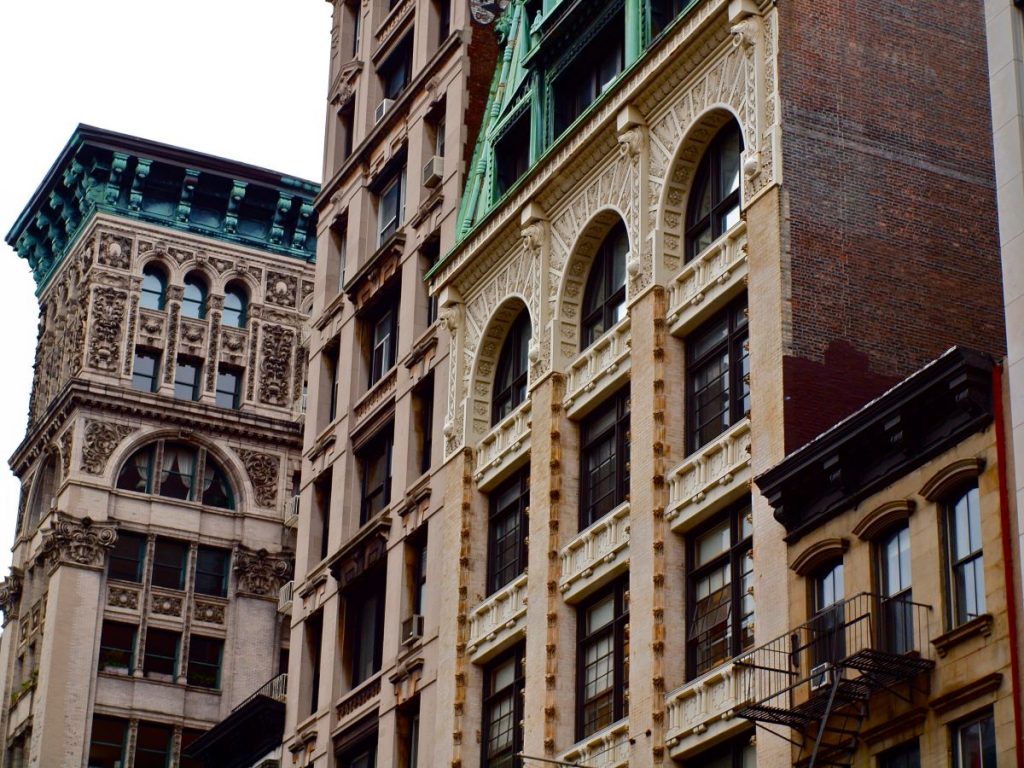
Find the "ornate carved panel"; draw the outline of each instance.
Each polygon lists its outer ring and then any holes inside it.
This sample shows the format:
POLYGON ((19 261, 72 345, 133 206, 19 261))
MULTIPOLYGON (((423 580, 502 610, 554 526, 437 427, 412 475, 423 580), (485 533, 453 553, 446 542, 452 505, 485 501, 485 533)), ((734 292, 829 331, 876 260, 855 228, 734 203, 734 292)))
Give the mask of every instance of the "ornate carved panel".
POLYGON ((290 552, 272 553, 264 549, 256 551, 240 546, 235 552, 234 569, 238 582, 238 592, 255 596, 276 598, 278 588, 291 577, 293 565, 290 552))
POLYGON ((140 590, 112 585, 108 588, 107 605, 110 607, 125 610, 137 610, 139 605, 139 600, 140 590))
POLYGON ((118 269, 128 269, 131 261, 132 247, 132 241, 130 237, 104 232, 100 232, 100 245, 97 257, 98 263, 118 269))
POLYGON ((276 507, 278 498, 278 492, 280 460, 277 456, 245 449, 235 449, 241 459, 255 490, 257 505, 264 507, 276 507))
POLYGON ((272 271, 268 270, 265 297, 265 303, 293 308, 297 306, 297 297, 298 281, 295 275, 272 271))
POLYGON ((126 308, 127 292, 109 287, 101 286, 94 289, 90 319, 91 323, 88 362, 89 366, 97 370, 118 373, 119 367, 126 308))
POLYGON ((121 441, 129 435, 137 431, 137 427, 91 420, 87 420, 85 425, 81 464, 81 469, 91 474, 100 475, 105 471, 107 461, 121 441))
POLYGON ((218 624, 223 625, 225 621, 225 604, 210 601, 196 600, 193 612, 193 617, 195 621, 213 624, 218 624))
POLYGON ((265 325, 262 338, 260 370, 259 395, 260 402, 277 406, 287 406, 291 382, 292 352, 296 335, 294 330, 274 325, 265 325))

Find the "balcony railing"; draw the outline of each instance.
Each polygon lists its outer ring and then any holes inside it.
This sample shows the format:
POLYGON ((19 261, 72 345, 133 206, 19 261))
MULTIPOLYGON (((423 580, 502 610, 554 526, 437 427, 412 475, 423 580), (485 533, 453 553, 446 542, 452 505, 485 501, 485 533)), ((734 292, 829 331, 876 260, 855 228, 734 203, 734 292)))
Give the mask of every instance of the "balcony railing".
POLYGON ((675 529, 686 528, 699 521, 692 519, 699 511, 708 515, 747 490, 751 474, 751 438, 749 418, 744 418, 718 437, 687 458, 669 474, 669 504, 665 515, 675 529))
POLYGON ((288 673, 283 673, 276 676, 264 684, 252 694, 231 710, 237 711, 259 696, 264 696, 282 702, 286 702, 287 684, 288 673))
POLYGON ((527 607, 527 576, 525 572, 512 582, 488 597, 473 610, 470 616, 468 651, 473 654, 492 646, 500 646, 506 638, 516 630, 517 626, 524 623, 527 607))
POLYGON ((931 669, 931 607, 898 598, 887 598, 869 593, 862 593, 832 605, 790 632, 739 657, 735 663, 749 671, 744 677, 743 704, 736 713, 751 720, 804 729, 826 717, 830 688, 844 688, 844 696, 865 699, 877 691, 895 686, 931 669))
POLYGON ((628 317, 598 339, 581 354, 569 367, 567 371, 565 405, 571 411, 603 382, 612 379, 629 364, 631 343, 631 323, 628 317))
POLYGON ((668 320, 671 330, 676 333, 686 332, 700 320, 703 307, 718 306, 732 295, 748 274, 746 224, 742 220, 688 263, 670 284, 668 320))
POLYGON ((742 724, 735 714, 737 708, 745 702, 747 683, 746 678, 752 673, 749 668, 731 662, 722 665, 667 694, 667 722, 666 743, 674 752, 677 747, 684 748, 688 737, 700 737, 711 728, 719 727, 731 721, 742 724))
POLYGON ((584 766, 588 768, 624 768, 629 765, 629 751, 630 745, 628 720, 622 720, 582 740, 558 759, 565 764, 584 766))
POLYGON ((495 473, 506 463, 521 452, 529 448, 530 431, 532 422, 531 403, 528 399, 514 411, 498 423, 481 440, 477 454, 477 460, 474 478, 479 485, 486 484, 486 478, 495 473))
POLYGON ((565 594, 586 584, 595 574, 599 577, 602 571, 611 570, 628 560, 628 553, 630 529, 630 508, 628 502, 621 505, 576 536, 560 551, 561 567, 560 591, 565 594))

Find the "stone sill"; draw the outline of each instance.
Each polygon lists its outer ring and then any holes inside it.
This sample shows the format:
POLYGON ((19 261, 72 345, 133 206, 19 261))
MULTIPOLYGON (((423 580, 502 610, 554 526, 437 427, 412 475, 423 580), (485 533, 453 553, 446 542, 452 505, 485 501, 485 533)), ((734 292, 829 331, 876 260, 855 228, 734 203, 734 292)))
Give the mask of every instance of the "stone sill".
POLYGON ((950 649, 965 642, 971 638, 979 636, 988 637, 991 633, 994 620, 992 614, 987 613, 978 616, 971 620, 935 638, 931 642, 936 649, 940 657, 945 657, 950 649))

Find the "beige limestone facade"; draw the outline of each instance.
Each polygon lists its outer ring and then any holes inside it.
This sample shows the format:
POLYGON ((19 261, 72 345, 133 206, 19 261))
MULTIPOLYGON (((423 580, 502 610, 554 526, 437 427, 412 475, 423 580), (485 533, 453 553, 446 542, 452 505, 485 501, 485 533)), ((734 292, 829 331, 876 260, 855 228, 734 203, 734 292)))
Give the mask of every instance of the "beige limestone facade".
POLYGON ((298 344, 314 276, 304 232, 316 186, 254 168, 81 125, 8 238, 38 273, 40 325, 28 431, 10 464, 23 483, 11 573, 0 590, 5 623, 0 646, 2 765, 12 768, 170 766, 200 765, 187 754, 191 744, 269 680, 284 672, 290 632, 279 608, 280 589, 291 581, 295 533, 288 523, 301 465, 301 402, 306 363, 298 344))

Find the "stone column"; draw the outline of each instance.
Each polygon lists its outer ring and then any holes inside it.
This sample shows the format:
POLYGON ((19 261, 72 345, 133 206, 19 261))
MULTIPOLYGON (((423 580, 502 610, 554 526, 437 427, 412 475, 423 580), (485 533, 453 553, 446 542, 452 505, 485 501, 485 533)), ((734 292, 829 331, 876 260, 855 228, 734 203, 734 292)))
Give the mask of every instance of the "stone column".
POLYGON ((116 541, 116 530, 112 525, 59 515, 52 519, 51 528, 43 533, 42 555, 45 559, 49 577, 42 645, 38 653, 39 675, 35 696, 29 766, 33 768, 82 765, 90 738, 91 687, 99 633, 76 631, 72 629, 96 627, 103 610, 101 597, 106 552, 116 541))

